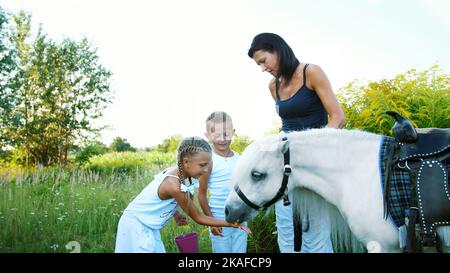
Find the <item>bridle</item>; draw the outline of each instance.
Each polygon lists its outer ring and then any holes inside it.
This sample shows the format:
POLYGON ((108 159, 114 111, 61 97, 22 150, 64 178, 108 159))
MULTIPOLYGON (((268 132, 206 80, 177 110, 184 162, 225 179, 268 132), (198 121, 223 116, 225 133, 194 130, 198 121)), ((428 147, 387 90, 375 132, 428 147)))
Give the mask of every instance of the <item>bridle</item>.
MULTIPOLYGON (((289 148, 283 153, 284 160, 283 177, 281 186, 277 193, 272 199, 265 203, 261 205, 257 205, 249 200, 241 190, 237 184, 235 185, 234 189, 243 202, 250 207, 256 210, 265 210, 281 198, 283 198, 284 206, 291 205, 287 195, 287 187, 289 176, 292 172, 291 166, 289 165, 290 161, 290 157, 289 148)), ((283 137, 282 141, 287 141, 287 137, 283 137)))

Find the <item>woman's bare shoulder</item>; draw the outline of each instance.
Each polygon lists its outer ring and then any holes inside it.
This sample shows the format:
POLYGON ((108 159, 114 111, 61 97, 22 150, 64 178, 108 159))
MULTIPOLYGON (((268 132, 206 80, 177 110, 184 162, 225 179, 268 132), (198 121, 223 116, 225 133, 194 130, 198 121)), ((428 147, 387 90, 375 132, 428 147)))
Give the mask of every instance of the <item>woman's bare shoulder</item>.
POLYGON ((313 76, 322 75, 325 73, 319 65, 310 63, 307 68, 306 71, 307 76, 313 76))

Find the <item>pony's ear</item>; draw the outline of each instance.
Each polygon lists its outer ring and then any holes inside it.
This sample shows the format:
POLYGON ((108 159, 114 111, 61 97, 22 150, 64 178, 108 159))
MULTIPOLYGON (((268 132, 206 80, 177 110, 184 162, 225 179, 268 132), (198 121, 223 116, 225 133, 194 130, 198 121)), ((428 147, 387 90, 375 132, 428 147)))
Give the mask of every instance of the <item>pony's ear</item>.
POLYGON ((272 152, 278 152, 285 153, 289 147, 289 142, 288 140, 284 140, 280 142, 278 140, 276 143, 272 143, 261 146, 261 151, 272 152))
POLYGON ((282 154, 284 154, 289 148, 289 141, 287 140, 283 140, 280 144, 280 149, 282 154))

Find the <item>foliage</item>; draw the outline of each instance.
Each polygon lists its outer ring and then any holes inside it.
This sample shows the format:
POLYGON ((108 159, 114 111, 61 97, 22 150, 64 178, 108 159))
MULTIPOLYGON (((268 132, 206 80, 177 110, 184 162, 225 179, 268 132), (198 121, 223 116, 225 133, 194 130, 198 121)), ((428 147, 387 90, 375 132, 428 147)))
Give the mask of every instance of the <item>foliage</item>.
POLYGON ((111 100, 109 81, 111 74, 99 62, 96 51, 85 38, 78 42, 66 39, 60 43, 56 43, 47 37, 40 28, 34 40, 31 36, 31 16, 22 12, 13 16, 14 28, 10 36, 15 54, 17 66, 17 72, 9 85, 14 95, 14 99, 10 99, 8 104, 2 104, 2 112, 6 118, 0 119, 0 126, 6 142, 2 145, 8 145, 26 151, 26 165, 32 164, 37 165, 66 164, 68 151, 74 147, 76 142, 96 134, 100 129, 93 126, 93 120, 97 119, 102 116, 102 112, 111 100))
POLYGON ((421 128, 450 128, 450 76, 442 71, 437 65, 433 65, 429 70, 419 72, 414 69, 407 71, 405 74, 399 75, 392 79, 385 79, 378 82, 370 82, 364 85, 359 82, 354 82, 349 84, 341 90, 338 96, 346 116, 346 128, 365 130, 386 135, 390 135, 390 130, 395 121, 384 112, 388 110, 396 111, 405 117, 411 120, 416 127, 421 128))
POLYGON ((6 146, 6 144, 10 142, 10 137, 5 134, 5 129, 14 122, 14 118, 12 115, 14 104, 17 97, 12 87, 12 82, 13 76, 17 68, 17 64, 15 61, 15 52, 12 44, 10 38, 12 34, 11 26, 11 17, 0 7, 0 149, 2 153, 5 153, 2 148, 6 146))
POLYGON ((127 151, 134 152, 137 150, 133 147, 132 147, 130 143, 129 144, 125 138, 117 137, 116 137, 110 145, 110 150, 116 152, 123 152, 127 151))
POLYGON ((139 169, 144 169, 150 166, 155 166, 159 169, 162 169, 171 165, 175 165, 176 161, 175 158, 176 158, 175 154, 171 154, 158 152, 111 152, 105 154, 91 157, 88 163, 83 168, 102 173, 110 174, 115 173, 129 174, 139 169))
POLYGON ((83 148, 76 154, 75 161, 77 163, 80 165, 84 165, 84 164, 88 163, 90 158, 96 155, 100 155, 104 154, 109 151, 107 146, 102 143, 97 141, 97 142, 92 143, 87 145, 83 148))
POLYGON ((249 222, 249 227, 252 231, 252 235, 248 237, 248 252, 257 253, 274 253, 279 252, 277 240, 277 229, 275 224, 276 220, 275 211, 274 206, 273 206, 265 212, 258 215, 249 222))
POLYGON ((241 135, 235 134, 233 138, 233 140, 230 146, 231 149, 236 152, 240 154, 242 154, 242 153, 248 145, 250 145, 252 141, 246 136, 245 135, 241 135))
POLYGON ((164 139, 162 143, 158 145, 157 144, 156 150, 162 153, 172 153, 176 152, 180 144, 183 139, 183 136, 178 134, 176 135, 171 136, 168 138, 164 139))

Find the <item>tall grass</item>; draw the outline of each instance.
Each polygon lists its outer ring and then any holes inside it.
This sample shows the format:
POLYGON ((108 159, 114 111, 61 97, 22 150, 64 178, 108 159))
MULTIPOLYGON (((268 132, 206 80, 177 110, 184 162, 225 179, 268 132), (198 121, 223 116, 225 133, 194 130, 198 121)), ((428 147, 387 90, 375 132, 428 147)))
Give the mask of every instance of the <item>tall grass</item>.
MULTIPOLYGON (((133 175, 101 175, 89 170, 76 170, 54 169, 56 170, 43 170, 32 173, 23 174, 8 182, 2 181, 0 188, 0 252, 70 252, 65 246, 73 240, 79 243, 81 252, 113 252, 118 221, 123 211, 131 200, 152 180, 153 176, 160 169, 136 169, 133 175)), ((179 252, 172 238, 187 232, 196 231, 200 233, 200 246, 203 252, 210 252, 209 238, 207 234, 207 228, 196 224, 190 219, 190 225, 183 227, 178 227, 172 222, 162 230, 162 238, 168 252, 179 252)))
POLYGON ((7 183, 3 182, 0 188, 0 252, 66 252, 65 245, 71 241, 79 242, 82 252, 113 252, 117 223, 123 210, 135 195, 151 180, 153 171, 145 169, 138 170, 132 175, 100 175, 91 171, 60 169, 62 170, 43 170, 21 175, 7 183))
MULTIPOLYGON (((79 243, 81 252, 113 252, 118 221, 129 202, 151 182, 155 174, 174 163, 174 159, 156 156, 157 159, 142 159, 143 155, 138 153, 134 155, 124 154, 111 154, 95 159, 83 169, 77 168, 53 168, 20 170, 16 168, 14 171, 0 170, 0 252, 70 252, 72 248, 66 249, 66 245, 73 241, 79 243), (120 162, 130 163, 127 158, 136 165, 121 165, 120 162)), ((189 218, 189 225, 181 227, 177 226, 173 220, 160 232, 167 252, 179 252, 174 240, 176 236, 195 231, 199 233, 199 241, 200 251, 204 253, 211 252, 211 245, 207 226, 199 225, 189 218)), ((248 240, 248 252, 273 252, 273 247, 276 243, 275 237, 267 238, 267 233, 261 232, 261 227, 272 226, 274 219, 257 220, 249 226, 258 232, 248 240)))

